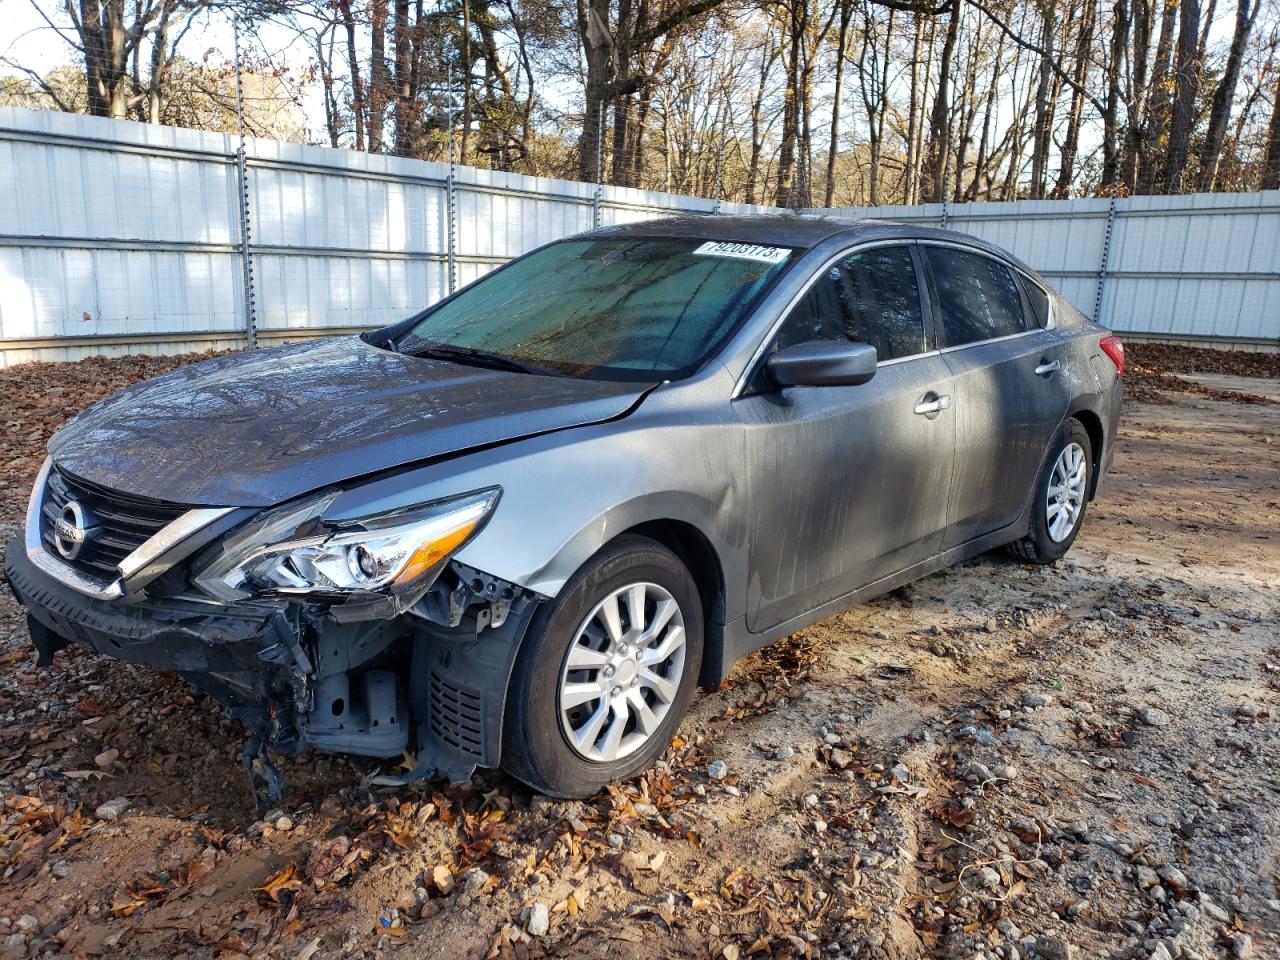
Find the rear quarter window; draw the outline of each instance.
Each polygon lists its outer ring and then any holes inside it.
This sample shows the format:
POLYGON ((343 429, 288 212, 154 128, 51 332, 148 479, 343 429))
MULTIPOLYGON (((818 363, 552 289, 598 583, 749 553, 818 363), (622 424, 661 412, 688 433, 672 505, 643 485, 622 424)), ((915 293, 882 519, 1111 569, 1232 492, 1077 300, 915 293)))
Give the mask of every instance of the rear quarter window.
POLYGON ((1044 328, 1048 326, 1050 314, 1050 298, 1047 292, 1038 284, 1029 278, 1022 275, 1020 278, 1032 311, 1032 318, 1034 325, 1040 328, 1044 328))

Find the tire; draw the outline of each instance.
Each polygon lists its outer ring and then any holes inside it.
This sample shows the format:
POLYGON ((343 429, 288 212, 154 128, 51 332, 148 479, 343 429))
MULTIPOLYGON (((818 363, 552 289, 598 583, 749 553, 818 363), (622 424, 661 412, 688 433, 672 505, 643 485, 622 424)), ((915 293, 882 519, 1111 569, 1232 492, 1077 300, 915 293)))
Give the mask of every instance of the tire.
POLYGON ((583 799, 648 767, 667 748, 687 710, 701 666, 704 632, 702 604, 697 586, 684 564, 669 550, 649 538, 628 535, 610 544, 585 564, 555 599, 537 612, 519 652, 508 691, 504 723, 502 768, 546 796, 583 799), (643 585, 644 626, 651 627, 660 620, 659 607, 669 617, 648 642, 637 645, 632 613, 637 585, 643 585), (564 706, 594 686, 601 695, 571 707, 564 706), (673 651, 666 660, 641 666, 641 657, 658 657, 666 644, 673 651), (683 648, 673 646, 679 620, 683 620, 683 648), (621 711, 628 712, 622 735, 613 735, 621 711), (618 600, 612 625, 605 610, 613 596, 618 600), (649 704, 649 717, 642 721, 636 697, 649 704), (573 669, 590 658, 591 666, 573 669), (675 610, 664 604, 673 599, 675 610))
POLYGON ((1053 564, 1068 552, 1084 523, 1093 476, 1094 464, 1090 440, 1087 432, 1079 421, 1070 418, 1060 427, 1051 444, 1037 480, 1030 508, 1031 515, 1026 536, 1006 547, 1008 553, 1020 561, 1044 565, 1053 564), (1065 534, 1053 525, 1054 514, 1049 505, 1050 484, 1057 486, 1055 473, 1060 471, 1060 463, 1065 451, 1073 446, 1082 452, 1083 475, 1078 482, 1072 482, 1064 492, 1068 506, 1078 492, 1079 502, 1078 511, 1065 534))

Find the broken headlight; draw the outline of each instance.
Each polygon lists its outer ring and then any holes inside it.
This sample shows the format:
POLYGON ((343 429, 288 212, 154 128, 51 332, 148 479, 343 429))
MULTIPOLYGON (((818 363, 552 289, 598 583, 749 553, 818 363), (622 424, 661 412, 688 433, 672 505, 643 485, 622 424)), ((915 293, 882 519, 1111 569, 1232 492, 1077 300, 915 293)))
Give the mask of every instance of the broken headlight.
POLYGON ((335 490, 259 518, 228 539, 220 554, 197 574, 194 581, 210 595, 229 602, 260 592, 285 593, 343 593, 410 587, 433 571, 481 529, 499 499, 500 492, 497 488, 351 521, 331 522, 321 519, 324 511, 340 493, 335 490))

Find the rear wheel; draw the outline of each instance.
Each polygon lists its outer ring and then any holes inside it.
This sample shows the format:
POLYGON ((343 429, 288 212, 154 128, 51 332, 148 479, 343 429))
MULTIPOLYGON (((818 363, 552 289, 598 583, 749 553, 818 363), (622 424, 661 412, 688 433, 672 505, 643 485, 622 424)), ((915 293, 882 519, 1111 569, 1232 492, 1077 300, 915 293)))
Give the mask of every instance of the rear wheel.
POLYGON ((512 676, 504 725, 503 768, 546 795, 584 798, 649 766, 666 748, 686 711, 700 667, 703 643, 702 610, 697 586, 680 560, 663 546, 646 538, 628 535, 605 548, 579 571, 555 600, 539 611, 523 644, 512 676))
POLYGON ((1008 546, 1009 553, 1021 561, 1044 564, 1054 563, 1070 549, 1084 521, 1093 469, 1092 449, 1087 431, 1079 421, 1071 418, 1058 430, 1039 476, 1031 505, 1031 516, 1027 536, 1008 546))

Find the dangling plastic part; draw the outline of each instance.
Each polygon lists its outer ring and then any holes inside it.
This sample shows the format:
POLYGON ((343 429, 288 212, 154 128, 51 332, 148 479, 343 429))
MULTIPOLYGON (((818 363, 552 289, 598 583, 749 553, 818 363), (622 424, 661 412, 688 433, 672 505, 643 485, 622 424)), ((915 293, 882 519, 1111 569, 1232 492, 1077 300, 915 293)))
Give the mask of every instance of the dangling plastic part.
POLYGON ((257 734, 252 734, 246 744, 242 756, 258 814, 263 814, 273 806, 281 802, 284 791, 284 780, 279 768, 269 759, 265 743, 257 734))

